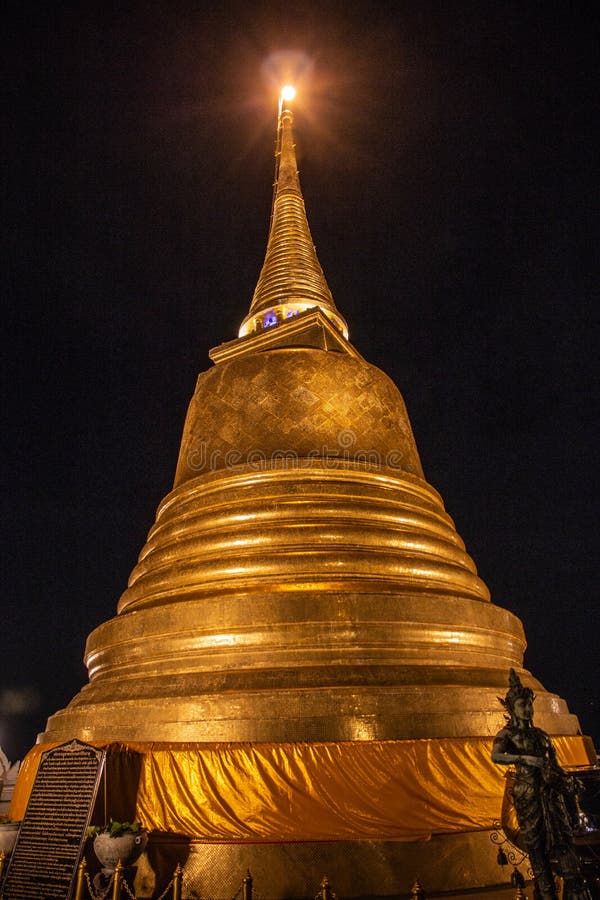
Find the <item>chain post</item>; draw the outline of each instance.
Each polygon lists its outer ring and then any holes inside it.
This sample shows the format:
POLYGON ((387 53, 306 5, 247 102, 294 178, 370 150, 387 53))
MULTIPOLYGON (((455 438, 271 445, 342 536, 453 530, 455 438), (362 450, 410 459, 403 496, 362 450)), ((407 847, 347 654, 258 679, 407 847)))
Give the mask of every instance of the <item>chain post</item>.
POLYGON ((84 900, 84 887, 86 878, 87 866, 85 858, 83 858, 79 864, 77 871, 76 887, 74 900, 84 900))
POLYGON ((123 877, 123 866, 121 860, 118 860, 117 864, 114 870, 114 879, 113 883, 112 900, 121 900, 121 888, 123 877))
POLYGON ((242 900, 252 900, 253 884, 253 879, 251 875, 249 868, 246 874, 242 881, 242 900))
POLYGON ((326 874, 324 874, 320 886, 320 890, 316 896, 315 900, 337 900, 337 895, 333 891, 330 883, 326 874))
POLYGON ((182 896, 182 884, 183 870, 180 863, 178 863, 174 871, 173 876, 173 900, 181 900, 182 896))
POLYGON ((411 895, 410 893, 411 900, 427 900, 425 892, 421 884, 417 878, 415 881, 411 889, 411 895))

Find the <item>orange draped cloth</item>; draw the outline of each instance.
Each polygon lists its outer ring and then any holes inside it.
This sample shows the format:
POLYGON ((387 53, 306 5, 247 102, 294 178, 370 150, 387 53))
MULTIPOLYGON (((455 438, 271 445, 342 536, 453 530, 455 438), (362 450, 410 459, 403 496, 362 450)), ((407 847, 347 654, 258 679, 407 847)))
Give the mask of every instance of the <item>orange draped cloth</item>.
MULTIPOLYGON (((111 795, 117 797, 127 779, 127 760, 135 759, 135 815, 148 830, 179 833, 200 841, 241 842, 270 842, 348 840, 416 841, 429 839, 430 835, 488 829, 500 818, 506 771, 491 761, 491 739, 479 738, 458 739, 308 743, 114 744, 93 743, 123 757, 118 778, 107 774, 108 816, 111 812, 111 795)), ((23 761, 10 809, 11 819, 22 819, 42 752, 57 744, 36 745, 23 761)), ((583 737, 553 737, 559 760, 563 766, 590 765, 593 761, 583 737)))

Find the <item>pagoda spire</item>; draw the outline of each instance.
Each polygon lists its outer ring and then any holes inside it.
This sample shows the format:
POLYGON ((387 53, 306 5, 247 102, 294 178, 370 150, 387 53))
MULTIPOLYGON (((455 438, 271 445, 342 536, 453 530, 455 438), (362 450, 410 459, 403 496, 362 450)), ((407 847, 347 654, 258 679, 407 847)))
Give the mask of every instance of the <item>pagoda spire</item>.
POLYGON ((274 193, 269 233, 265 258, 248 314, 242 322, 239 333, 240 337, 274 326, 306 310, 319 308, 339 331, 348 338, 347 324, 337 309, 317 256, 309 227, 299 179, 293 136, 293 114, 288 104, 294 89, 284 88, 280 98, 276 141, 274 193))

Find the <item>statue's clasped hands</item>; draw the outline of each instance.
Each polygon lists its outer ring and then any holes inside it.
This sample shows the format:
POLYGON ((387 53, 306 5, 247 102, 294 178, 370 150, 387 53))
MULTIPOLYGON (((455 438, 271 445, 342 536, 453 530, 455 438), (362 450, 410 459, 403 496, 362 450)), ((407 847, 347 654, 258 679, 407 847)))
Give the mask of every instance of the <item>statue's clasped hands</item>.
POLYGON ((539 768, 543 768, 546 763, 545 757, 541 757, 528 755, 520 755, 519 760, 522 764, 539 768))

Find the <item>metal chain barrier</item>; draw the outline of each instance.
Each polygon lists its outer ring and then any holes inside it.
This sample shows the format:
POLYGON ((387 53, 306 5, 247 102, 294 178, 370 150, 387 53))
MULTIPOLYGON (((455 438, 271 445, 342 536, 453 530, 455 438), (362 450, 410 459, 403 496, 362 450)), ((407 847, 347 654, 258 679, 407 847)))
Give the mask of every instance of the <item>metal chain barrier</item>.
POLYGON ((157 899, 158 900, 164 900, 165 897, 167 893, 171 888, 174 884, 174 880, 173 877, 165 889, 162 893, 157 899))
MULTIPOLYGON (((96 892, 93 886, 88 872, 86 870, 84 875, 89 895, 92 900, 106 900, 113 889, 114 877, 114 871, 111 875, 106 888, 103 892, 96 892)), ((126 879, 122 877, 119 887, 129 896, 130 900, 137 900, 136 895, 129 885, 126 879)), ((175 878, 172 878, 161 894, 156 900, 163 900, 174 885, 175 878)))
POLYGON ((121 883, 121 887, 125 888, 125 893, 129 894, 131 898, 131 900, 136 900, 136 896, 135 895, 127 883, 127 879, 125 878, 124 877, 121 883))
MULTIPOLYGON (((135 893, 133 893, 126 879, 124 877, 121 884, 125 891, 132 900, 137 900, 135 893)), ((172 887, 174 883, 173 877, 160 896, 155 900, 163 900, 172 887)))
POLYGON ((130 888, 128 883, 125 878, 123 878, 121 884, 122 887, 132 900, 136 900, 135 894, 134 894, 130 888))
POLYGON ((108 885, 106 889, 103 893, 96 893, 92 885, 90 877, 88 872, 86 870, 85 874, 85 878, 87 885, 89 894, 92 900, 106 900, 110 891, 111 891, 114 875, 111 875, 108 885))
MULTIPOLYGON (((96 893, 90 881, 89 875, 85 871, 85 878, 91 900, 107 900, 108 896, 112 889, 113 896, 121 897, 122 889, 130 900, 137 900, 136 895, 122 874, 122 868, 119 868, 117 882, 115 886, 115 872, 111 874, 106 890, 102 893, 96 893)), ((235 894, 228 900, 264 900, 263 896, 253 889, 253 880, 249 870, 235 894)), ((181 892, 183 871, 179 863, 174 873, 173 877, 156 900, 164 900, 172 888, 172 900, 181 900, 182 896, 181 892)), ((314 900, 338 900, 338 895, 333 889, 328 877, 324 875, 314 900)), ((525 900, 524 887, 524 878, 515 866, 511 880, 511 885, 516 888, 515 900, 525 900)), ((410 896, 416 900, 426 900, 427 894, 417 878, 412 885, 410 896)), ((222 897, 212 897, 208 895, 203 895, 201 900, 226 900, 222 897)), ((83 900, 83 894, 76 894, 76 899, 83 900)))

